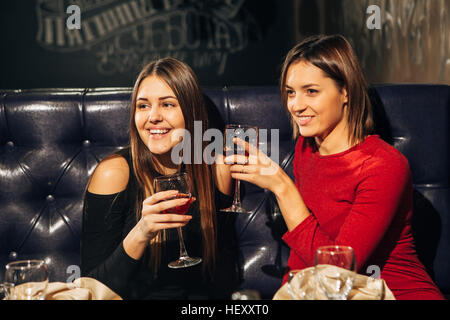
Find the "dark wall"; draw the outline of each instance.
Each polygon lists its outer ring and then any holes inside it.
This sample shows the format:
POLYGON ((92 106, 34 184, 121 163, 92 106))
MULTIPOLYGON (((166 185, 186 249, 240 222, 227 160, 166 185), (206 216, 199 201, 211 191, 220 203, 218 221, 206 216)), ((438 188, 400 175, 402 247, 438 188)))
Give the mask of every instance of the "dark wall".
POLYGON ((203 86, 240 85, 277 85, 280 67, 284 56, 295 41, 292 8, 294 1, 258 0, 118 0, 2 0, 0 6, 2 42, 1 76, 0 89, 63 87, 132 86, 137 75, 144 64, 159 57, 171 55, 185 61, 193 68, 203 86), (81 30, 69 30, 65 25, 71 14, 66 14, 66 8, 73 3, 78 4, 81 10, 81 30))
POLYGON ((296 41, 302 40, 305 36, 321 33, 338 33, 344 35, 351 43, 358 57, 367 79, 371 83, 435 83, 450 84, 450 0, 294 0, 294 28, 296 32, 296 41), (375 22, 374 17, 380 23, 374 28, 369 28, 368 24, 375 22), (377 14, 373 7, 379 9, 377 14))
POLYGON ((178 0, 1 0, 0 5, 1 43, 1 66, 0 89, 63 87, 131 86, 143 65, 157 58, 170 55, 185 61, 195 70, 202 86, 243 85, 276 85, 279 79, 280 67, 284 56, 293 45, 309 35, 340 33, 346 36, 353 45, 369 83, 450 83, 450 0, 444 0, 178 0), (65 22, 72 17, 65 10, 72 4, 78 4, 81 10, 81 30, 68 30, 65 22), (377 5, 380 10, 380 29, 369 29, 366 24, 370 16, 367 12, 368 5, 377 5))

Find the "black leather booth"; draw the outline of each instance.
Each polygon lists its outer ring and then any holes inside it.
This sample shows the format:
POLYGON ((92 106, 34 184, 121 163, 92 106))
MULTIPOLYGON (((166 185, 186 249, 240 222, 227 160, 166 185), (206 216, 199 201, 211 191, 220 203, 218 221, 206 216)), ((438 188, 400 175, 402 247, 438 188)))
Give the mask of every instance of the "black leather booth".
MULTIPOLYGON (((101 158, 128 144, 129 105, 131 88, 96 88, 92 89, 45 89, 0 91, 0 268, 0 281, 3 277, 3 266, 11 260, 34 258, 46 259, 50 267, 52 281, 65 281, 76 276, 79 262, 82 198, 87 179, 101 158)), ((408 158, 414 176, 415 198, 414 233, 419 256, 445 295, 450 293, 450 225, 449 202, 449 113, 450 87, 443 85, 376 85, 371 88, 370 94, 375 106, 378 129, 381 136, 396 147, 408 158)), ((271 298, 280 285, 282 272, 290 252, 280 239, 286 228, 270 193, 251 185, 244 184, 244 206, 255 213, 248 215, 242 214, 237 217, 236 226, 240 256, 242 288, 257 289, 264 298, 271 298)), ((217 122, 254 124, 266 129, 279 129, 279 162, 292 177, 293 145, 289 121, 280 103, 280 95, 277 87, 231 87, 227 88, 204 88, 205 95, 217 122)))

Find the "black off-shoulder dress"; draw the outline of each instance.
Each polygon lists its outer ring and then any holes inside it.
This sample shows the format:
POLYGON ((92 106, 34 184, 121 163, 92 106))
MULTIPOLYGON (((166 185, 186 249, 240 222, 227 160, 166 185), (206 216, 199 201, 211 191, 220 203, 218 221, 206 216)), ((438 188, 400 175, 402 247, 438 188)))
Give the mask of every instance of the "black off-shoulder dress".
MULTIPOLYGON (((192 267, 177 269, 171 269, 166 266, 169 262, 177 259, 179 254, 178 236, 176 229, 167 229, 167 239, 162 248, 161 264, 155 279, 149 264, 149 253, 147 249, 142 258, 136 260, 127 255, 123 247, 123 240, 137 223, 135 209, 137 181, 132 169, 130 151, 128 147, 116 153, 127 160, 130 170, 130 176, 128 184, 125 190, 119 193, 108 195, 98 195, 86 191, 84 202, 81 244, 81 262, 82 276, 95 278, 106 285, 125 299, 230 299, 231 293, 237 289, 239 278, 237 263, 237 251, 234 225, 235 215, 217 212, 217 232, 216 269, 212 279, 203 275, 201 264, 192 267)), ((198 202, 194 202, 188 213, 193 215, 192 220, 182 229, 187 250, 190 256, 202 257, 202 240, 198 202)), ((231 205, 232 197, 222 194, 217 188, 214 190, 216 210, 231 205)))

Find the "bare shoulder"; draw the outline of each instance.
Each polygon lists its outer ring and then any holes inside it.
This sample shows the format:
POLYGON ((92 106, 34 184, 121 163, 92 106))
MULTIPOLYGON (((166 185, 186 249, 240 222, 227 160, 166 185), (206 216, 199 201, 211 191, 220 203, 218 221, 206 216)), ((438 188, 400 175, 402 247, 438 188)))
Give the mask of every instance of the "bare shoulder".
POLYGON ((96 168, 89 182, 88 191, 95 194, 112 194, 117 193, 123 191, 126 187, 128 183, 129 177, 129 167, 126 159, 119 155, 115 155, 107 158, 101 161, 96 168))

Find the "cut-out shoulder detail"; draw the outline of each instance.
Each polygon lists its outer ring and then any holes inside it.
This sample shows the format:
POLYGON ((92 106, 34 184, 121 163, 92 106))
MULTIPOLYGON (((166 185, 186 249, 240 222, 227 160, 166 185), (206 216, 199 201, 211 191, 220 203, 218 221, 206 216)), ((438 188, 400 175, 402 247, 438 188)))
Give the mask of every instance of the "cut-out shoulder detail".
POLYGON ((106 195, 120 192, 126 189, 129 179, 129 167, 125 158, 119 155, 115 155, 105 159, 99 163, 92 176, 89 183, 88 190, 90 193, 106 195))

